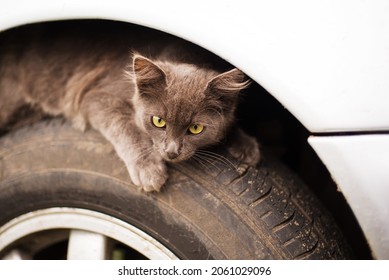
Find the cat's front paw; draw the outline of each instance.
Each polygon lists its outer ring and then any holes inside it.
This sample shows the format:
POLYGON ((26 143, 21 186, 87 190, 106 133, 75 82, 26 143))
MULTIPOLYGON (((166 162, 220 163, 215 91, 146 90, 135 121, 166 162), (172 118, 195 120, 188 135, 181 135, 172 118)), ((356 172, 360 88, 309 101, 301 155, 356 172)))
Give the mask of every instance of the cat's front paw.
POLYGON ((129 164, 128 168, 131 179, 135 185, 139 186, 146 192, 159 191, 168 179, 168 175, 166 166, 162 159, 155 159, 143 160, 142 163, 134 164, 129 164))
POLYGON ((260 159, 260 150, 259 145, 255 138, 252 137, 245 134, 242 134, 239 139, 239 142, 236 142, 228 148, 229 153, 235 158, 239 160, 241 162, 254 167, 259 163, 260 159))

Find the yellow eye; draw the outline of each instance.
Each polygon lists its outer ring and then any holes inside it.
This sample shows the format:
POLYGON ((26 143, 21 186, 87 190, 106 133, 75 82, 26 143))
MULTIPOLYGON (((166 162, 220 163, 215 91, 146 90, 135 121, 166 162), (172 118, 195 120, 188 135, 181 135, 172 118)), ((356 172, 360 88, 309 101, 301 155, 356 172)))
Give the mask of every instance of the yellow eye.
POLYGON ((204 129, 204 126, 201 124, 192 124, 189 128, 189 132, 192 134, 196 135, 201 133, 204 129))
POLYGON ((152 119, 152 121, 153 125, 157 127, 158 128, 162 128, 166 127, 166 121, 163 119, 157 116, 153 116, 152 119))

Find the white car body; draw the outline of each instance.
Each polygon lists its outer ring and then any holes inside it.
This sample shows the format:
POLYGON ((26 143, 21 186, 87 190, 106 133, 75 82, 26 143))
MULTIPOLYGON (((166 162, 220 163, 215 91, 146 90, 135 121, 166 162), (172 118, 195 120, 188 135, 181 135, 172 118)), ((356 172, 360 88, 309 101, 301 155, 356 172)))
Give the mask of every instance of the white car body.
POLYGON ((85 0, 81 1, 61 0, 54 1, 44 0, 8 0, 0 2, 0 31, 24 24, 65 19, 109 19, 133 23, 161 30, 191 41, 215 53, 241 69, 262 86, 295 116, 313 135, 308 140, 328 169, 347 200, 363 230, 374 256, 379 259, 389 259, 389 154, 389 0, 340 0, 320 1, 316 0, 236 1, 208 1, 202 0, 187 2, 177 0, 107 1, 85 0))

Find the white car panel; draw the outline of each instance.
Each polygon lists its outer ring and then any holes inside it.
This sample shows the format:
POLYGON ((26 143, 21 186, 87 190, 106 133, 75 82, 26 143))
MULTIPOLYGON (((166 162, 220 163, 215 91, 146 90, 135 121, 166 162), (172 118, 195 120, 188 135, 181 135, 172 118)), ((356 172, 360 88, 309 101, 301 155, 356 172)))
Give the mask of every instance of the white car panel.
POLYGON ((312 132, 375 130, 389 130, 389 26, 389 1, 339 0, 322 1, 318 0, 287 0, 267 1, 237 0, 213 1, 202 0, 187 2, 176 0, 145 0, 133 2, 118 0, 103 1, 89 0, 78 1, 62 0, 58 1, 42 0, 7 0, 1 2, 0 17, 0 30, 31 22, 80 18, 99 18, 120 20, 148 26, 174 34, 196 43, 219 55, 240 68, 269 91, 273 95, 312 132))
POLYGON ((328 137, 320 136, 316 137, 312 136, 309 138, 309 142, 331 173, 334 179, 345 196, 358 220, 368 240, 370 246, 375 255, 379 259, 389 259, 389 224, 388 220, 389 214, 389 135, 361 135, 359 136, 344 136, 328 137))

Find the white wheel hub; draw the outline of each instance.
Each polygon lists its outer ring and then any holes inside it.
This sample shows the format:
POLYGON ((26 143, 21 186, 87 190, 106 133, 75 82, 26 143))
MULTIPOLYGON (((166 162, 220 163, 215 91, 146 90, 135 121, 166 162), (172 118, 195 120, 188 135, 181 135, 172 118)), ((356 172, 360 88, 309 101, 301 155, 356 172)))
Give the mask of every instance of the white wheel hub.
MULTIPOLYGON (((34 211, 20 216, 10 221, 6 224, 0 227, 0 252, 22 238, 38 232, 47 230, 66 229, 70 230, 67 254, 67 259, 105 259, 107 255, 107 237, 115 240, 129 247, 134 249, 149 259, 178 259, 171 251, 158 241, 149 235, 137 228, 121 220, 99 212, 76 208, 58 207, 34 211)), ((22 253, 17 249, 13 249, 4 258, 23 259, 22 253)))

